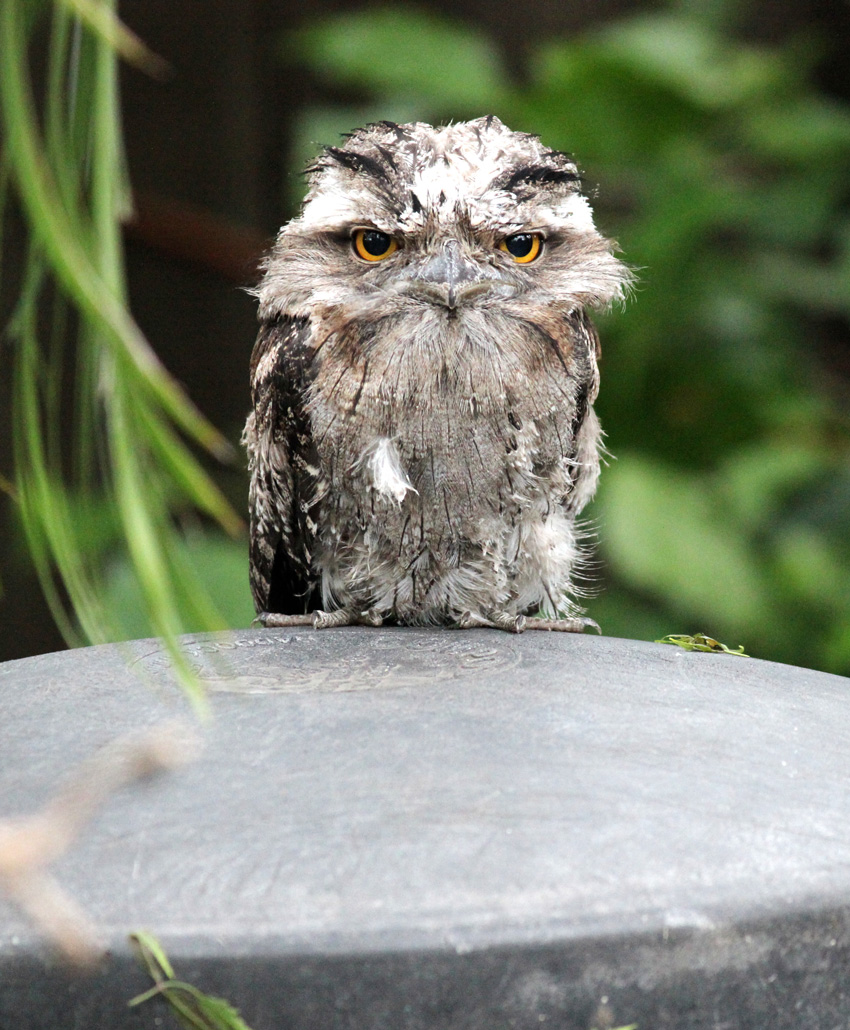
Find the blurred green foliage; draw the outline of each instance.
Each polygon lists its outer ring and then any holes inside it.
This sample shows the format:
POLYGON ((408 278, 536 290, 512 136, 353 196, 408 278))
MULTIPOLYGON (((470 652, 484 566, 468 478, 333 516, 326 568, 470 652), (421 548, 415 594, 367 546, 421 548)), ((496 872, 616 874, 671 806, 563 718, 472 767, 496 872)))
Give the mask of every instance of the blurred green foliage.
POLYGON ((651 639, 697 627, 746 643, 749 654, 849 674, 850 668, 850 541, 850 445, 845 384, 830 380, 817 353, 818 342, 837 335, 846 348, 850 310, 850 111, 812 86, 811 41, 769 48, 738 43, 706 5, 689 5, 619 21, 574 40, 547 42, 529 56, 524 85, 513 84, 489 40, 472 28, 414 9, 387 8, 346 14, 315 23, 286 43, 331 95, 361 97, 355 106, 327 102, 304 112, 293 153, 302 167, 321 144, 365 121, 380 119, 446 121, 494 113, 513 128, 539 133, 548 145, 574 153, 584 169, 586 188, 598 186, 597 221, 639 271, 640 284, 628 308, 602 317, 603 387, 598 406, 612 456, 591 514, 598 531, 603 590, 588 606, 607 634, 651 639))
POLYGON ((238 535, 242 524, 187 442, 222 457, 231 453, 226 441, 198 411, 161 364, 128 310, 121 225, 130 208, 118 95, 118 53, 157 73, 163 66, 116 18, 116 0, 9 0, 0 4, 0 34, 5 46, 0 68, 0 124, 4 138, 0 169, 0 242, 2 238, 6 184, 14 188, 28 235, 24 267, 12 270, 18 300, 0 355, 12 385, 14 483, 5 486, 16 507, 31 558, 56 623, 69 643, 94 643, 121 638, 123 629, 104 569, 107 540, 133 585, 136 608, 148 629, 164 639, 180 681, 200 704, 198 681, 180 647, 178 637, 187 628, 218 629, 226 626, 195 567, 175 520, 202 513, 223 530, 238 535), (29 57, 38 50, 44 62, 43 81, 33 72, 29 57))

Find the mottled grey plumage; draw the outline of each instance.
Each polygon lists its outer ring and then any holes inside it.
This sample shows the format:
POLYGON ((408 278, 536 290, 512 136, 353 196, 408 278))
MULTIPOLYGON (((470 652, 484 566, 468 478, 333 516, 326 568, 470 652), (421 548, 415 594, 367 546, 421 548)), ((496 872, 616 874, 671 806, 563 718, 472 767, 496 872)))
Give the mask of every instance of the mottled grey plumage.
POLYGON ((525 627, 523 615, 539 611, 560 628, 583 629, 570 576, 582 556, 574 520, 596 490, 601 432, 592 405, 598 390, 598 337, 585 311, 622 296, 630 274, 595 227, 572 160, 490 117, 444 127, 379 123, 354 132, 342 148, 327 148, 311 171, 310 188, 301 216, 282 228, 257 291, 261 327, 250 365, 254 409, 244 430, 251 471, 251 588, 265 624, 299 624, 317 609, 316 625, 388 619, 402 623, 490 624, 516 630, 525 627), (371 231, 365 242, 388 251, 383 259, 359 256, 352 241, 359 230, 371 231), (504 247, 535 249, 542 242, 537 258, 519 260, 504 247))

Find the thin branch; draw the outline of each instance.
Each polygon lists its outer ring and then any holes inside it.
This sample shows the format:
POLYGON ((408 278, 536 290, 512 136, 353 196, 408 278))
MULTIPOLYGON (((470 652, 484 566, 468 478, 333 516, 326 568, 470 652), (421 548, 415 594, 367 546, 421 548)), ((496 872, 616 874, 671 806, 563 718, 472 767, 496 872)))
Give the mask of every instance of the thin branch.
POLYGON ((118 739, 80 764, 41 811, 32 815, 0 820, 0 887, 70 964, 88 968, 100 960, 103 950, 94 925, 85 913, 48 872, 48 867, 71 847, 97 812, 112 795, 124 787, 162 771, 178 768, 197 757, 200 745, 198 736, 181 723, 165 723, 139 734, 133 734, 118 739))

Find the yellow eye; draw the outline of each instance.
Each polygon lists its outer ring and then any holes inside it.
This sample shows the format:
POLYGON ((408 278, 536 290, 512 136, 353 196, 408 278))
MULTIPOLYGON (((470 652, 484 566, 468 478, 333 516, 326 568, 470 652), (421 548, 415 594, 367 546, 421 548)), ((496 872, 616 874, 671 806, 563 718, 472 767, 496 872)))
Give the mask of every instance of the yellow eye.
POLYGON ((366 261, 375 262, 383 260, 393 254, 399 248, 396 240, 388 234, 372 229, 357 229, 353 235, 353 246, 357 255, 366 261))
POLYGON ((538 233, 517 233, 503 239, 499 244, 499 248, 510 255, 516 263, 530 263, 538 257, 542 248, 542 236, 538 233))

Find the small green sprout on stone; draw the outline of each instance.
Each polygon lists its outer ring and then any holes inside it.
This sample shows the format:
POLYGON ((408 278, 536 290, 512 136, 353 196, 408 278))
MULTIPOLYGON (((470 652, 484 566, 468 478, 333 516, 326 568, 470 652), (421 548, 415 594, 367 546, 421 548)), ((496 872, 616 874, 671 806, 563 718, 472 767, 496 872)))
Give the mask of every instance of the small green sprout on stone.
POLYGON ((166 1001, 180 1025, 188 1030, 250 1030, 235 1008, 222 999, 207 995, 192 985, 175 979, 173 969, 160 943, 149 933, 141 931, 132 934, 130 938, 140 962, 154 981, 154 986, 147 991, 135 997, 128 1004, 132 1008, 159 996, 166 1001))
POLYGON ((660 639, 655 641, 656 643, 669 644, 677 646, 689 651, 695 651, 719 653, 748 657, 744 650, 744 645, 739 645, 737 649, 733 649, 703 633, 697 633, 693 635, 679 634, 669 634, 660 639))

